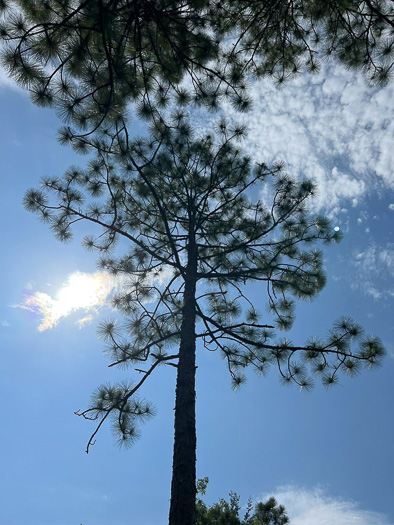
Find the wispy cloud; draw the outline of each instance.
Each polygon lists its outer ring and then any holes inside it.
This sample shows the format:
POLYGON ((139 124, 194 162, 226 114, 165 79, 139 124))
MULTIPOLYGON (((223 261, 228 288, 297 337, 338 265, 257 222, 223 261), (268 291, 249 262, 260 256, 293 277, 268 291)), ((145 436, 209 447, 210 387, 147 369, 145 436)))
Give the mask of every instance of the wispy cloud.
POLYGON ((360 290, 377 300, 384 298, 392 298, 394 294, 393 277, 394 279, 394 244, 388 243, 383 246, 378 246, 375 242, 365 249, 355 252, 352 263, 357 272, 352 282, 352 288, 360 290))
POLYGON ((384 249, 380 252, 378 257, 379 257, 380 262, 384 265, 389 272, 390 274, 394 276, 394 245, 388 243, 388 247, 384 249))
POLYGON ((89 324, 93 321, 94 317, 93 315, 89 315, 77 320, 75 324, 81 329, 87 324, 89 324))
POLYGON ((268 496, 274 496, 280 504, 284 505, 286 509, 292 525, 388 525, 392 525, 383 514, 371 511, 361 509, 359 505, 355 502, 332 497, 320 488, 309 490, 293 486, 285 486, 277 489, 274 494, 264 495, 264 499, 268 496))
POLYGON ((9 327, 10 325, 10 323, 6 320, 2 320, 0 324, 1 324, 2 327, 9 327))

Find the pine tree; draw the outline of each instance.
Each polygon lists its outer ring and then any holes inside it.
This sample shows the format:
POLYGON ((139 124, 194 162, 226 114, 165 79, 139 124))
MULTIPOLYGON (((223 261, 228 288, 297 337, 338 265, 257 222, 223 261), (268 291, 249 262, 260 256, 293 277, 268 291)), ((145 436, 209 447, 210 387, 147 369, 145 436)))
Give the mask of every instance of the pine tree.
POLYGON ((286 525, 290 522, 285 509, 284 505, 278 505, 276 500, 273 496, 265 502, 258 502, 255 507, 255 513, 252 520, 251 525, 286 525))
POLYGON ((196 371, 196 342, 200 342, 198 350, 217 351, 225 360, 235 389, 245 382, 244 370, 249 367, 262 375, 275 366, 284 384, 295 383, 306 390, 313 385, 312 375, 320 376, 325 386, 336 384, 340 370, 354 376, 362 364, 372 367, 380 363, 384 350, 378 337, 364 337, 361 328, 348 318, 337 322, 326 340, 310 338, 303 346, 276 336, 277 330, 289 330, 294 320, 294 299, 311 300, 325 285, 321 251, 312 247, 316 242, 330 243, 340 240, 340 232, 333 231, 327 218, 310 216, 306 210, 307 202, 316 189, 308 179, 297 183, 283 172, 283 166, 253 165, 235 144, 244 131, 219 122, 217 136, 193 137, 193 130, 183 114, 174 112, 171 126, 158 119, 152 120, 150 137, 121 142, 103 135, 90 144, 97 151, 84 170, 72 167, 60 178, 44 179, 42 189, 27 191, 24 206, 49 224, 58 239, 68 241, 72 236, 72 228, 81 221, 96 227, 96 235, 84 238, 84 246, 102 254, 99 260, 100 269, 125 276, 124 290, 113 298, 113 303, 124 316, 125 322, 110 320, 99 325, 99 334, 106 343, 112 366, 133 367, 141 374, 134 384, 101 385, 92 397, 91 405, 79 415, 98 424, 87 445, 88 452, 101 426, 110 418, 121 444, 131 444, 138 434, 138 422, 154 413, 151 404, 138 397, 141 387, 159 365, 173 366, 177 369, 173 469, 169 525, 195 525, 196 469, 195 383, 196 371), (251 283, 266 292, 270 313, 264 318, 249 297, 251 283), (111 252, 117 240, 129 243, 129 251, 120 257, 111 252), (270 202, 263 202, 258 195, 263 186, 272 194, 270 202))
MULTIPOLYGON (((253 506, 251 498, 248 501, 245 514, 243 518, 240 517, 240 498, 235 492, 229 492, 229 502, 222 498, 216 503, 209 507, 204 502, 201 498, 197 498, 196 507, 196 525, 285 525, 290 523, 285 507, 283 505, 279 505, 274 497, 270 497, 266 502, 260 501, 253 506)), ((198 479, 197 486, 197 494, 205 495, 209 478, 198 479)))
POLYGON ((386 83, 393 71, 394 35, 393 3, 388 0, 306 0, 299 2, 292 0, 196 0, 187 2, 173 0, 0 0, 0 11, 4 14, 0 29, 0 36, 6 44, 2 61, 11 76, 30 91, 33 101, 39 105, 56 107, 59 115, 67 125, 68 136, 82 135, 108 125, 118 125, 122 129, 122 120, 129 102, 137 103, 139 113, 143 114, 150 107, 167 107, 172 93, 178 106, 192 101, 215 110, 223 97, 229 97, 238 110, 247 110, 250 106, 247 85, 248 79, 271 74, 279 84, 306 67, 310 71, 318 71, 321 58, 333 56, 349 68, 362 68, 371 82, 386 83), (192 89, 186 89, 183 81, 186 77, 192 89))
POLYGON ((218 503, 216 503, 209 507, 199 498, 196 504, 196 525, 250 525, 250 521, 241 520, 239 513, 240 510, 239 497, 236 493, 230 492, 228 501, 222 498, 220 498, 218 503))

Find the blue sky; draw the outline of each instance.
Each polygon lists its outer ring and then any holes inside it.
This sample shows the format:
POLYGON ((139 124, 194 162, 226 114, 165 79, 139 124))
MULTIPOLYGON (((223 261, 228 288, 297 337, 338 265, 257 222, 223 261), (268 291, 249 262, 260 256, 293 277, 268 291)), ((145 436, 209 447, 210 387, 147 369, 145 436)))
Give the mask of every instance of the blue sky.
MULTIPOLYGON (((293 524, 394 525, 394 423, 392 414, 394 359, 394 190, 394 129, 393 86, 380 89, 368 87, 361 76, 330 64, 316 77, 301 77, 278 92, 268 80, 253 84, 254 112, 237 117, 230 106, 223 109, 229 118, 244 119, 251 131, 244 147, 257 160, 285 159, 292 174, 315 177, 321 193, 311 205, 316 212, 328 214, 344 233, 343 243, 326 249, 327 287, 313 303, 298 303, 296 323, 290 335, 293 341, 302 343, 311 335, 324 335, 340 315, 349 315, 384 341, 388 354, 381 369, 363 372, 354 379, 343 378, 332 391, 318 385, 309 393, 281 386, 274 370, 265 378, 249 373, 247 384, 234 394, 225 365, 219 356, 199 350, 197 380, 198 476, 210 478, 206 500, 211 503, 234 489, 241 495, 241 502, 273 494, 286 506, 293 524)), ((142 438, 127 452, 115 448, 109 428, 104 429, 88 456, 83 452, 92 428, 72 412, 87 405, 91 392, 101 383, 125 378, 127 374, 108 367, 95 331, 98 321, 112 314, 105 302, 112 285, 99 277, 101 300, 48 319, 47 312, 76 271, 91 275, 97 272, 94 255, 83 251, 77 239, 70 244, 60 244, 45 225, 23 210, 21 203, 25 189, 37 185, 43 175, 61 175, 70 164, 84 164, 85 159, 58 145, 55 136, 59 124, 53 111, 34 107, 26 96, 0 76, 1 129, 1 195, 2 289, 0 307, 2 430, 0 437, 2 462, 0 523, 10 525, 165 525, 167 518, 171 471, 175 374, 172 367, 161 368, 144 391, 144 396, 155 404, 158 414, 142 428, 142 438), (26 297, 35 297, 41 293, 41 310, 26 310, 26 297)), ((208 117, 193 116, 200 130, 211 126, 208 117)), ((264 309, 264 296, 257 290, 254 299, 264 309)))

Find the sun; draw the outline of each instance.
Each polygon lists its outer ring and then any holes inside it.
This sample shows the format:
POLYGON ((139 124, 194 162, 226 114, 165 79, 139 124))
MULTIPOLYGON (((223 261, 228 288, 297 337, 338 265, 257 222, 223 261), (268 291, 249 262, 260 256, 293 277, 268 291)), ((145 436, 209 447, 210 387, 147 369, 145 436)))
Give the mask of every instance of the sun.
POLYGON ((93 276, 77 272, 69 277, 67 285, 60 290, 57 296, 57 301, 58 305, 62 311, 69 311, 82 308, 91 308, 100 302, 101 288, 101 280, 94 274, 93 276))

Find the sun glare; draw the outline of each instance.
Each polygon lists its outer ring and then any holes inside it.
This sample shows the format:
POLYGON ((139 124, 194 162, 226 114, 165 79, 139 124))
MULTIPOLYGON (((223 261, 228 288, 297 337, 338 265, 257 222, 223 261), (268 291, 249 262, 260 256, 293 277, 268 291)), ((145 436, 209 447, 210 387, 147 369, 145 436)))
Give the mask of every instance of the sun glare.
POLYGON ((100 280, 92 276, 87 276, 86 274, 78 273, 70 276, 68 284, 58 292, 57 301, 61 310, 69 310, 83 308, 90 308, 96 305, 99 299, 101 284, 100 280))
MULTIPOLYGON (((68 316, 79 309, 89 313, 105 304, 109 296, 119 283, 112 276, 105 272, 97 272, 92 274, 76 272, 70 275, 66 283, 54 297, 42 292, 36 292, 25 297, 24 303, 20 307, 31 311, 37 313, 41 316, 41 322, 37 330, 44 331, 57 325, 60 319, 68 316)), ((91 315, 77 321, 78 326, 81 327, 92 319, 91 315)))
MULTIPOLYGON (((80 328, 91 322, 101 307, 109 304, 109 298, 114 291, 126 290, 129 285, 130 281, 128 276, 120 275, 115 276, 107 272, 84 273, 77 271, 70 275, 64 285, 53 295, 43 292, 29 290, 24 299, 23 303, 17 306, 40 316, 40 323, 37 328, 41 332, 56 326, 62 318, 65 318, 76 312, 82 315, 75 323, 80 328)), ((160 285, 168 281, 172 276, 172 269, 168 267, 159 275, 151 278, 160 285)))

